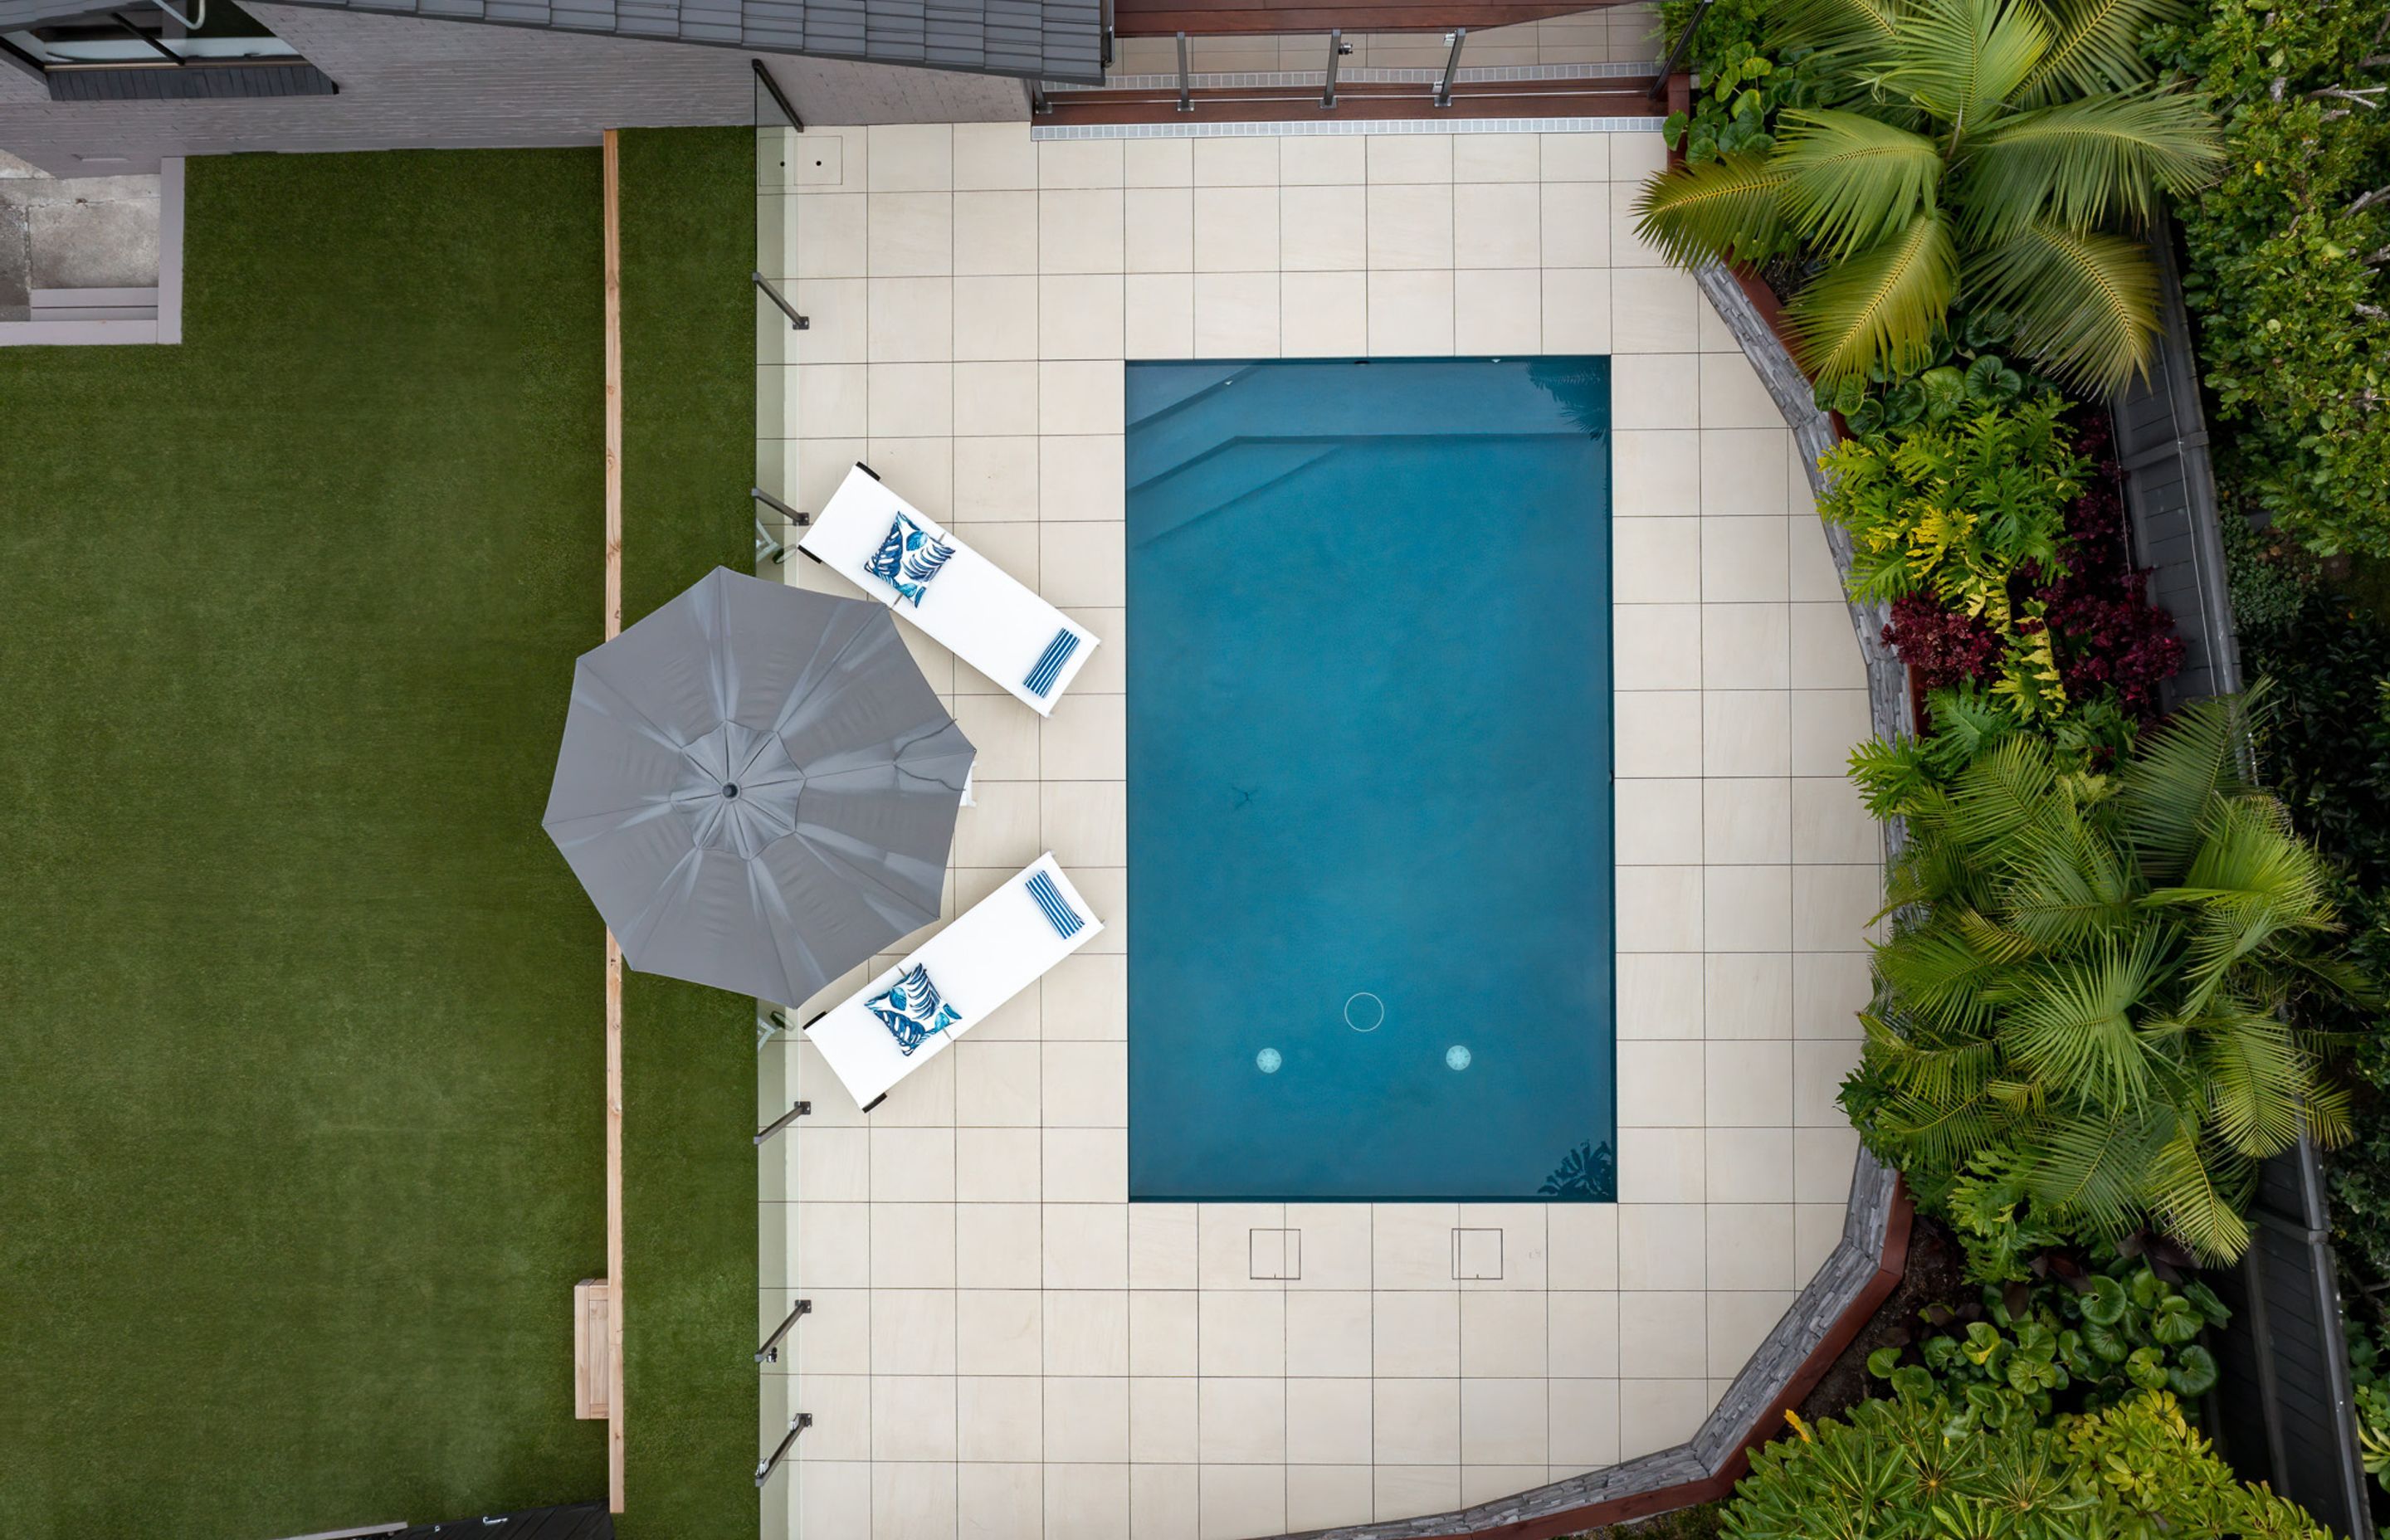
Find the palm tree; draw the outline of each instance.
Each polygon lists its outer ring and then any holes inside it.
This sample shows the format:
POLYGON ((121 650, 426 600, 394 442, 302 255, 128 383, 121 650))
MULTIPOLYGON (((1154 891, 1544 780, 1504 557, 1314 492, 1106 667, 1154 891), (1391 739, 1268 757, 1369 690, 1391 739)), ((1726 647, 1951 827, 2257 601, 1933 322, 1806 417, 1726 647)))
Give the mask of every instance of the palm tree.
POLYGON ((2283 1022, 2282 1005, 2302 988, 2361 989, 2325 942, 2338 929, 2321 858, 2293 832, 2281 804, 2242 782, 2234 755, 2242 702, 2208 701, 2177 715, 2112 776, 2062 773, 2039 734, 2000 735, 1947 784, 1916 783, 1904 800, 1911 843, 1891 878, 1889 902, 1910 916, 1876 952, 1877 1004, 1864 1015, 1868 1048, 1844 1095, 1871 1147, 1932 1185, 1987 1150, 2011 1151, 2023 1170, 2037 1218, 2113 1238, 2152 1220, 2213 1261, 2235 1257, 2248 1243, 2243 1209, 2258 1161, 2309 1134, 2329 1144, 2346 1136, 2347 1097, 2325 1077, 2316 1042, 2283 1022))
POLYGON ((2176 0, 1795 0, 1776 16, 1780 45, 1820 47, 1839 106, 1784 111, 1770 148, 1661 172, 1645 187, 1638 207, 1641 233, 1683 266, 1758 251, 1789 231, 1831 265, 1787 307, 1805 366, 1821 381, 1911 371, 1928 362, 1934 331, 1962 289, 1972 305, 2004 310, 2017 321, 2019 339, 2050 374, 2107 392, 2146 368, 2158 329, 2157 277, 2137 232, 2157 212, 2162 194, 2184 194, 2214 179, 2222 159, 2214 120, 2196 97, 2152 84, 2135 47, 2146 27, 2176 9, 2176 0))

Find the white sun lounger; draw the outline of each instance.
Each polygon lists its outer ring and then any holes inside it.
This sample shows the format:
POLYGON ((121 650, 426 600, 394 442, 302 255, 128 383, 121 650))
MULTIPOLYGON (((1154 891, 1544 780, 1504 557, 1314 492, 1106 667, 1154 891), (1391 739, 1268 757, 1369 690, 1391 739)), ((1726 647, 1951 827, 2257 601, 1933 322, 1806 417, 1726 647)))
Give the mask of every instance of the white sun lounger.
POLYGON ((1104 929, 1048 853, 958 918, 897 965, 875 978, 858 993, 801 1027, 865 1112, 872 1110, 900 1080, 931 1059, 1104 929), (907 1056, 892 1032, 866 1005, 917 967, 925 969, 940 995, 962 1018, 953 1028, 924 1036, 907 1056))
POLYGON ((971 666, 1042 714, 1047 713, 1098 645, 1099 638, 932 521, 858 464, 807 529, 798 547, 891 608, 971 666), (871 572, 869 565, 901 511, 925 532, 953 547, 953 554, 924 589, 918 606, 900 596, 891 584, 871 572))

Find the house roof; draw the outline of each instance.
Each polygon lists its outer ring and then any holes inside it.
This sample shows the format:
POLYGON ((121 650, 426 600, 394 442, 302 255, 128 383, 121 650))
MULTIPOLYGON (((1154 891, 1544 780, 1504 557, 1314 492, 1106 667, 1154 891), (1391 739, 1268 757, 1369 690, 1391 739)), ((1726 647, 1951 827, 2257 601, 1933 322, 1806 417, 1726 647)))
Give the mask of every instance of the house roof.
MULTIPOLYGON (((724 45, 764 53, 789 53, 991 74, 1083 81, 1100 78, 1101 0, 292 0, 328 8, 724 45)), ((0 0, 0 31, 19 29, 93 10, 96 0, 0 0)))

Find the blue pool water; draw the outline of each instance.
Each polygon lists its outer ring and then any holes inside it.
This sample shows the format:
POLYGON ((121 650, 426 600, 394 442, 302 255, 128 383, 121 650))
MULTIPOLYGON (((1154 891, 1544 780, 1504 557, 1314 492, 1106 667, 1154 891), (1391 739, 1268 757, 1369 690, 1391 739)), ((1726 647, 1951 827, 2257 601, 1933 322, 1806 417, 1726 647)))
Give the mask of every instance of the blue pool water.
POLYGON ((1133 364, 1127 369, 1130 1191, 1134 1199, 1611 1199, 1613 1103, 1608 360, 1543 359, 1133 364))

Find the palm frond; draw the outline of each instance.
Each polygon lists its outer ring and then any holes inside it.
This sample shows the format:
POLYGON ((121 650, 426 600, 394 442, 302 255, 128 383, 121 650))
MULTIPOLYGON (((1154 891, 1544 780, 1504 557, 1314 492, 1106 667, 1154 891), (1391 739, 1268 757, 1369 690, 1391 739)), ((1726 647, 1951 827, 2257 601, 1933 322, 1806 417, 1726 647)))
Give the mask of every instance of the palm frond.
POLYGON ((2037 105, 2068 93, 2084 94, 2127 88, 2150 79, 2150 70, 2139 50, 2143 37, 2184 10, 2183 0, 2041 0, 2050 26, 2049 46, 2018 87, 2017 97, 2028 105, 2037 105))
POLYGON ((1931 356, 1934 328, 1945 317, 1957 289, 1958 261, 1948 226, 1940 212, 1929 212, 1916 215, 1903 230, 1874 247, 1851 254, 1802 291, 1787 309, 1799 339, 1803 359, 1822 385, 1866 373, 1872 365, 1898 373, 1921 366, 1931 356))
POLYGON ((2016 319, 2019 342, 2047 371, 2105 397, 2146 372, 2159 331, 2157 277, 2149 253, 2139 242, 2118 236, 2074 230, 2046 218, 2021 226, 1986 250, 1971 266, 1967 282, 1974 299, 2006 311, 2016 319))
POLYGON ((2049 29, 2033 0, 1924 0, 1914 12, 1903 18, 1888 53, 1894 63, 1883 78, 1887 89, 1912 101, 1945 126, 1953 144, 1991 122, 2003 103, 2034 69, 2049 46, 2049 29))
POLYGON ((2037 1205, 2057 1218, 2078 1222, 2098 1234, 2113 1237, 2131 1230, 2139 1204, 2142 1174, 2152 1154, 2173 1126, 2163 1109, 2156 1117, 2075 1117, 2049 1128, 2029 1166, 2027 1180, 2037 1205))
POLYGON ((2239 752, 2265 699, 2266 687, 2262 683, 2235 697, 2217 697, 2185 707, 2156 731, 2144 734, 2134 755, 2123 769, 2118 804, 2126 828, 2146 876, 2155 884, 2177 883, 2190 870, 2210 813, 2220 801, 2245 789, 2239 752))
POLYGON ((2159 969, 2152 938, 2146 932, 2129 948, 2111 939, 2082 960, 2038 965, 2034 972, 2032 988, 2004 1013, 1998 1033, 2002 1047, 2042 1079, 2103 1109, 2128 1108, 2144 1098, 2153 1078, 2150 1046, 2135 1030, 2135 1013, 2143 1007, 2159 969))
POLYGON ((2039 216, 2079 230, 2123 222, 2139 226, 2156 214, 2165 195, 2183 195, 2213 181, 2222 163, 2221 143, 2213 116, 2197 98, 2177 92, 2139 92, 2076 100, 2002 119, 1984 132, 1951 197, 1964 205, 1966 227, 1984 239, 1999 239, 2039 216))
POLYGON ((1780 0, 1767 9, 1767 40, 1771 47, 1805 46, 1831 50, 1877 50, 1889 44, 1898 32, 1901 8, 1895 0, 1780 0))
POLYGON ((1693 267, 1705 261, 1731 262, 1740 251, 1756 251, 1769 245, 1783 229, 1781 196, 1790 173, 1773 166, 1766 154, 1752 152, 1723 157, 1702 164, 1682 163, 1652 176, 1644 185, 1636 205, 1638 233, 1677 266, 1693 267))
POLYGON ((2148 1204, 2163 1220, 2168 1232, 2190 1247, 2206 1264, 2231 1262, 2247 1249, 2249 1227, 2241 1215, 2255 1167, 2244 1159, 2204 1146, 2194 1126, 2182 1123, 2156 1150, 2146 1170, 2142 1186, 2148 1204))
POLYGON ((2312 1077, 2305 1059, 2294 1045, 2287 1028, 2269 1015, 2238 1013, 2200 1022, 2197 1038, 2212 1123, 2219 1138, 2239 1153, 2261 1160, 2294 1145, 2303 1128, 2302 1101, 2312 1077))
POLYGON ((1829 256, 1837 258, 1897 234, 1920 211, 1932 207, 1945 163, 1933 141, 1857 112, 1836 110, 1787 110, 1772 165, 1791 173, 1783 202, 1794 227, 1829 256))

